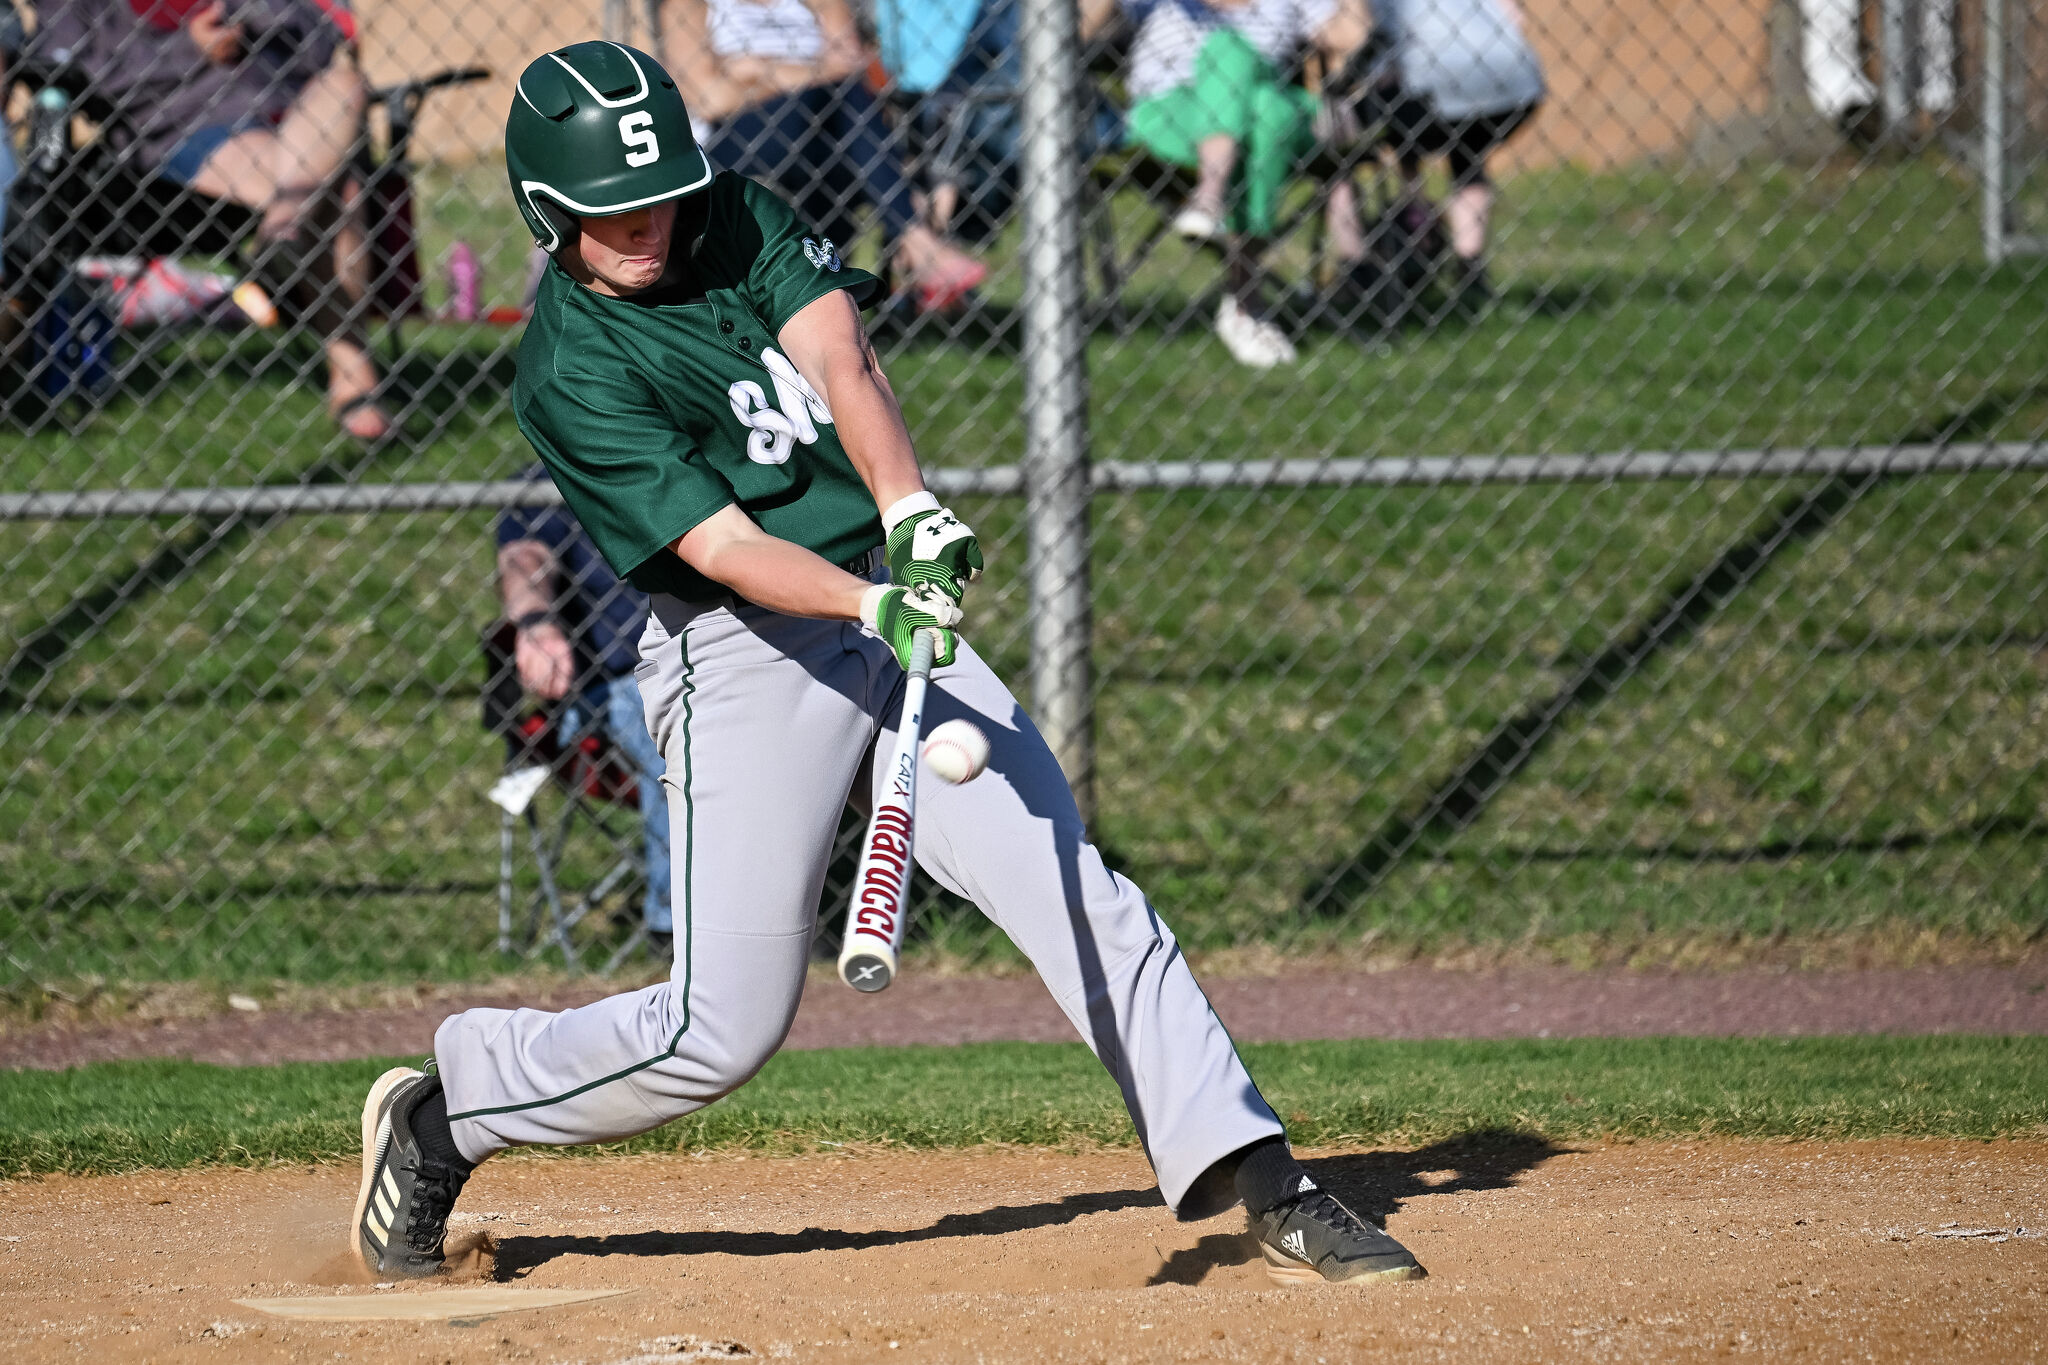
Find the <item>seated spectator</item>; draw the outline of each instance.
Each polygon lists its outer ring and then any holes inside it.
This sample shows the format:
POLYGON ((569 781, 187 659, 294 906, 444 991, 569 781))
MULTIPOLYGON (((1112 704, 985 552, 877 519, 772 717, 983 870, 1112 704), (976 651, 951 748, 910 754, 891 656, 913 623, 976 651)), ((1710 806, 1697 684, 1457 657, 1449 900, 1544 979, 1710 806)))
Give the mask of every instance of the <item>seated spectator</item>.
POLYGON ((1523 34, 1516 0, 1372 0, 1374 55, 1357 113, 1366 126, 1381 126, 1398 159, 1410 202, 1422 205, 1421 164, 1425 156, 1444 155, 1448 161, 1452 189, 1444 210, 1456 274, 1453 289, 1462 303, 1475 303, 1491 294, 1484 267, 1495 192, 1486 170, 1487 157, 1533 115, 1545 95, 1544 75, 1537 56, 1523 34))
POLYGON ((388 435, 392 422, 375 400, 378 381, 361 327, 360 289, 347 286, 352 270, 359 278, 364 241, 346 214, 344 175, 362 131, 366 92, 354 56, 355 21, 343 0, 238 0, 232 19, 221 0, 37 0, 38 27, 28 40, 27 53, 50 64, 68 60, 114 108, 120 150, 151 172, 203 197, 243 205, 260 213, 254 270, 283 314, 321 337, 328 365, 328 411, 345 432, 366 442, 388 435))
MULTIPOLYGON (((875 15, 882 64, 896 92, 917 97, 913 118, 929 149, 930 223, 935 229, 977 242, 992 239, 1009 216, 1019 178, 1022 68, 1017 0, 983 0, 978 7, 949 0, 878 0, 875 15)), ((1084 120, 1078 155, 1087 160, 1122 141, 1121 117, 1097 97, 1084 120)), ((1117 12, 1117 0, 1081 0, 1080 35, 1090 42, 1117 12)))
MULTIPOLYGON (((634 671, 639 661, 638 640, 647 618, 648 600, 613 573, 581 526, 565 507, 521 507, 505 510, 496 522, 498 592, 503 613, 516 629, 514 661, 522 684, 531 695, 550 703, 566 702, 557 743, 566 749, 591 733, 602 734, 633 763, 644 830, 645 874, 644 924, 658 947, 667 947, 672 930, 669 824, 663 758, 649 734, 634 671)), ((536 464, 523 477, 544 481, 546 472, 536 464)))
POLYGON ((1225 242, 1229 276, 1216 321, 1217 334, 1239 362, 1261 368, 1294 361, 1295 350, 1282 329, 1258 314, 1255 261, 1273 232, 1280 201, 1298 160, 1311 146, 1317 100, 1283 74, 1307 44, 1341 61, 1362 43, 1365 15, 1358 0, 1156 0, 1142 22, 1130 55, 1130 137, 1156 158, 1197 170, 1197 188, 1172 225, 1184 237, 1225 242))
POLYGON ((705 150, 714 164, 773 184, 795 201, 801 213, 841 239, 851 234, 850 208, 854 202, 868 202, 880 216, 900 283, 913 290, 921 311, 938 311, 957 305, 987 276, 985 267, 935 232, 919 215, 898 139, 864 82, 871 55, 860 39, 845 0, 673 0, 665 28, 668 61, 692 114, 712 125, 705 150))

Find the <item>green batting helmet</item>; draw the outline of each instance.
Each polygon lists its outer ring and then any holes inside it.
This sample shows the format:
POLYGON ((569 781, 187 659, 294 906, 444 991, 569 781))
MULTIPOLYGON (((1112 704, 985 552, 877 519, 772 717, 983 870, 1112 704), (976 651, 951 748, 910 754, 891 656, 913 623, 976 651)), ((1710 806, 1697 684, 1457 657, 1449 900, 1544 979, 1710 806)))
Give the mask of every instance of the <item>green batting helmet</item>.
POLYGON ((682 98, 668 73, 648 54, 620 44, 591 40, 551 52, 533 61, 521 75, 507 120, 505 138, 508 174, 518 208, 539 247, 552 254, 575 228, 570 215, 609 216, 700 191, 709 185, 713 173, 694 136, 682 98))

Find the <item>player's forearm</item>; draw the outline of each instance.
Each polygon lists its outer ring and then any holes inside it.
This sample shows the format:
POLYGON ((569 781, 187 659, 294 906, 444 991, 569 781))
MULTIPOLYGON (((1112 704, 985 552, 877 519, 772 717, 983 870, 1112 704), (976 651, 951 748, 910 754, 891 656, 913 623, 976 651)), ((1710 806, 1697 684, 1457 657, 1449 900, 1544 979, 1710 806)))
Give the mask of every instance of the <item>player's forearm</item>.
POLYGON ((691 536, 684 536, 673 548, 701 574, 725 586, 747 602, 789 615, 823 619, 860 620, 861 599, 869 584, 801 546, 766 534, 752 536, 708 539, 707 543, 693 545, 691 536))
POLYGON ((858 318, 852 315, 853 345, 828 349, 822 366, 825 397, 847 455, 881 510, 885 510, 903 498, 926 489, 900 405, 858 318))
POLYGON ((850 294, 834 290, 801 309, 778 334, 783 351, 830 409, 842 447, 880 509, 885 510, 901 499, 925 489, 902 411, 863 327, 850 294))
POLYGON ((885 379, 877 369, 867 377, 853 377, 838 385, 827 399, 849 458, 881 510, 906 497, 926 488, 901 411, 885 379))

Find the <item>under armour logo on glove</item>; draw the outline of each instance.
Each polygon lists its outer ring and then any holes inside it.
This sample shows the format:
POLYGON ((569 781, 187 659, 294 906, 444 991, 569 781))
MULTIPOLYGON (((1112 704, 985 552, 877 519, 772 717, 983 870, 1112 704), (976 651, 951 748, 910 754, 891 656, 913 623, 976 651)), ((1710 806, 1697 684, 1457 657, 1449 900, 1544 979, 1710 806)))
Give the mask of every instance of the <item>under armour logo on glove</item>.
POLYGON ((947 508, 927 508, 898 523, 888 537, 885 550, 892 581, 940 593, 958 602, 967 586, 981 575, 985 563, 976 535, 947 508))

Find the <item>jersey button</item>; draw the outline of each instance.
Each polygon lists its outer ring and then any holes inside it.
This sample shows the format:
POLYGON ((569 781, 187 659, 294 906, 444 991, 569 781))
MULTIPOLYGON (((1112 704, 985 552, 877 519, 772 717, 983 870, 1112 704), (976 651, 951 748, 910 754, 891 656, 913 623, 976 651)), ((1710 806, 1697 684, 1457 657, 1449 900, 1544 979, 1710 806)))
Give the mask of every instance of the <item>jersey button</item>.
POLYGON ((721 320, 719 324, 721 332, 729 334, 734 331, 735 324, 730 320, 721 320))
POLYGON ((738 341, 739 347, 743 350, 751 349, 752 344, 752 338, 745 336, 741 336, 738 341))

